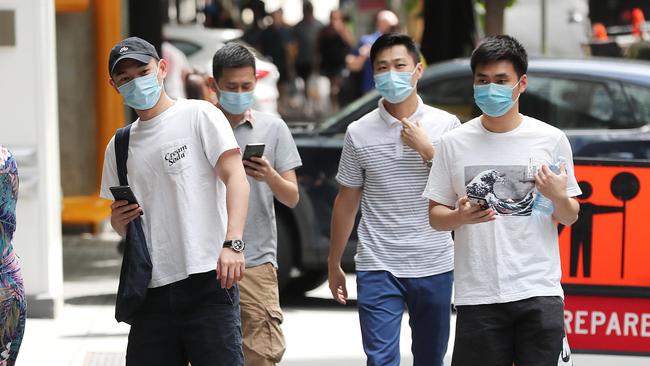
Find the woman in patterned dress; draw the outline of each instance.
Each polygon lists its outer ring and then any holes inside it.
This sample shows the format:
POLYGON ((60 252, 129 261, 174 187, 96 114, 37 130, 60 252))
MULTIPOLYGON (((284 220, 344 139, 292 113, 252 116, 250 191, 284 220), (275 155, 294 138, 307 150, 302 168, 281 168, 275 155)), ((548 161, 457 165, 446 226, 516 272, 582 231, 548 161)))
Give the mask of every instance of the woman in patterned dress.
POLYGON ((0 144, 0 366, 11 366, 15 364, 19 348, 23 337, 25 324, 25 303, 23 283, 18 260, 13 251, 13 236, 16 226, 16 206, 18 191, 18 176, 16 162, 11 152, 0 144))

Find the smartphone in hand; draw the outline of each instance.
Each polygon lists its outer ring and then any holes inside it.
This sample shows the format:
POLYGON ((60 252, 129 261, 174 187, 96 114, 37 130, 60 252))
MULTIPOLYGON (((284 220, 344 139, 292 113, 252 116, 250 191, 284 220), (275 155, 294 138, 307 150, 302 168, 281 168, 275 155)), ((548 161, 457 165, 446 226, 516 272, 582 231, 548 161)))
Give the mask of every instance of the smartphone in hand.
POLYGON ((262 157, 264 152, 265 147, 265 143, 252 143, 246 145, 242 158, 242 160, 251 160, 252 157, 262 157))
MULTIPOLYGON (((115 186, 109 188, 114 197, 115 201, 125 200, 130 204, 137 204, 140 206, 133 192, 130 187, 131 186, 125 185, 127 186, 115 186)), ((142 215, 144 212, 139 213, 142 215)))
POLYGON ((481 210, 485 210, 490 208, 489 204, 485 198, 476 196, 468 195, 468 198, 471 205, 475 206, 479 206, 481 210))

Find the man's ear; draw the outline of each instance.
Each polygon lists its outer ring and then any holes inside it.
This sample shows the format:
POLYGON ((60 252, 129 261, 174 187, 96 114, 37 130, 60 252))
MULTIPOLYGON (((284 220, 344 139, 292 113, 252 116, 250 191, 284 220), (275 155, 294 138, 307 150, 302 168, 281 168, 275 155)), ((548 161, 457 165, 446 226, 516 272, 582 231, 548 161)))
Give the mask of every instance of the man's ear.
POLYGON ((216 79, 213 78, 215 77, 209 76, 208 80, 208 84, 210 88, 213 92, 218 93, 217 82, 216 84, 216 79))
POLYGON ((527 74, 523 74, 525 75, 522 75, 519 86, 519 89, 520 93, 524 93, 527 88, 527 84, 528 80, 527 78, 527 74))
POLYGON ((119 90, 116 85, 114 81, 113 82, 112 78, 109 78, 108 81, 109 85, 119 94, 120 94, 119 90))
POLYGON ((163 80, 166 77, 167 73, 167 69, 169 65, 166 59, 160 59, 159 63, 158 64, 159 71, 158 71, 163 80))
POLYGON ((418 81, 422 76, 424 69, 422 62, 418 62, 415 67, 414 74, 415 80, 418 81))

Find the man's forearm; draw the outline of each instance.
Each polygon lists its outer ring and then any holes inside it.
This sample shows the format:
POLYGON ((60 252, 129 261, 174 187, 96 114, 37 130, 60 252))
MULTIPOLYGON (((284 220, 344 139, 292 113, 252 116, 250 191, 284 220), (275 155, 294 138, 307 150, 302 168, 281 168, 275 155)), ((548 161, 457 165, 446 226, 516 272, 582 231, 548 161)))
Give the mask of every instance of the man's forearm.
POLYGON ((439 231, 452 231, 458 229, 462 225, 458 219, 457 210, 448 207, 443 205, 435 205, 429 209, 429 222, 432 228, 439 231))
POLYGON ((227 192, 226 199, 228 220, 226 236, 226 240, 237 239, 242 239, 244 227, 246 220, 248 207, 249 193, 250 188, 247 180, 244 175, 231 175, 225 183, 227 192))
POLYGON ((111 220, 111 225, 115 232, 117 232, 124 240, 126 236, 126 225, 121 225, 114 223, 111 220))
POLYGON ((275 172, 274 176, 266 182, 272 191, 275 198, 280 202, 286 206, 290 208, 294 208, 297 204, 299 199, 299 193, 297 183, 293 182, 290 180, 286 179, 279 173, 275 172))
POLYGON ((562 224, 566 226, 570 226, 577 220, 579 211, 579 204, 576 199, 567 197, 567 198, 559 200, 553 201, 554 207, 553 217, 562 224))
POLYGON ((424 144, 418 151, 418 152, 424 161, 428 161, 433 160, 435 152, 432 144, 424 144))
POLYGON ((357 72, 361 70, 367 58, 361 55, 348 55, 346 58, 346 65, 350 71, 355 72, 357 72))
POLYGON ((328 265, 340 265, 344 250, 354 226, 358 205, 344 200, 337 196, 334 205, 332 216, 330 239, 330 246, 328 260, 328 265))

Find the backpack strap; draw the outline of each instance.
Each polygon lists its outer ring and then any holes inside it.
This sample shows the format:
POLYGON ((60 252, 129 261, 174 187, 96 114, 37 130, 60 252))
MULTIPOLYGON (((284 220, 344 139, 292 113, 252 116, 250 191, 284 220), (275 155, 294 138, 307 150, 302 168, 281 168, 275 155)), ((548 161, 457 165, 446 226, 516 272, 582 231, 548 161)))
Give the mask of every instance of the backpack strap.
POLYGON ((114 141, 115 147, 115 153, 118 176, 120 185, 128 185, 127 172, 127 166, 128 152, 130 133, 131 124, 117 130, 114 141))

